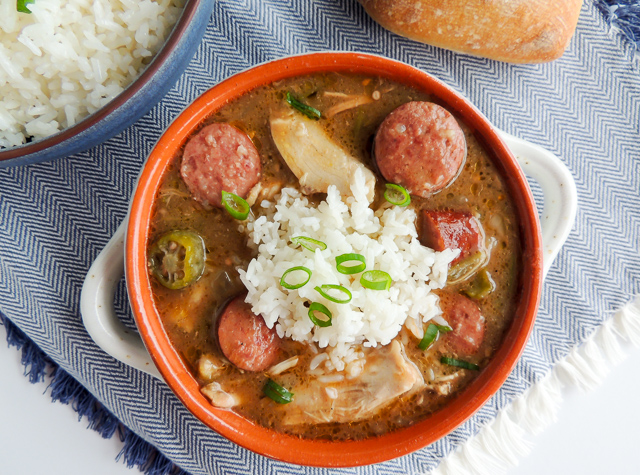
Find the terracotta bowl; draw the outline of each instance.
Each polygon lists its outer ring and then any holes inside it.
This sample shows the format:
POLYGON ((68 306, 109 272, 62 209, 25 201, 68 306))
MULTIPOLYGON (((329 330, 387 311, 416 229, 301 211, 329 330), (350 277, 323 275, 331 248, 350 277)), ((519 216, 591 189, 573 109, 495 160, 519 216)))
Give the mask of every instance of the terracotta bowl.
POLYGON ((125 245, 127 287, 135 319, 145 345, 162 376, 184 405, 202 422, 231 441, 260 454, 283 461, 309 466, 340 467, 366 465, 393 459, 424 447, 447 435, 475 413, 504 383, 522 352, 533 326, 540 298, 543 270, 541 230, 535 205, 523 171, 495 129, 481 113, 467 100, 433 77, 408 65, 381 57, 355 53, 316 53, 277 60, 253 68, 229 78, 207 91, 185 110, 164 133, 151 153, 141 174, 131 205, 125 245), (306 440, 281 434, 257 425, 232 412, 214 408, 200 392, 198 384, 169 340, 154 304, 147 266, 146 250, 154 198, 171 159, 205 119, 229 101, 259 86, 289 77, 327 71, 379 75, 403 82, 434 95, 448 109, 455 112, 474 132, 489 151, 513 196, 519 217, 523 253, 518 305, 512 322, 491 362, 470 385, 445 407, 419 423, 382 436, 359 441, 333 441, 306 440))

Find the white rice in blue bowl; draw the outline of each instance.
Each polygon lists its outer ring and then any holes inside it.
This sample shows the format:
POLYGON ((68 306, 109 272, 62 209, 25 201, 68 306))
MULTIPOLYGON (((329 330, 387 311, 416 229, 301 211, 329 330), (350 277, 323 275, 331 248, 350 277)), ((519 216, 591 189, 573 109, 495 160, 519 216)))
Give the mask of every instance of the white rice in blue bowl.
POLYGON ((207 25, 214 0, 64 0, 19 0, 0 4, 0 167, 33 163, 67 156, 96 145, 121 131, 143 115, 160 100, 177 79, 194 53, 207 25))

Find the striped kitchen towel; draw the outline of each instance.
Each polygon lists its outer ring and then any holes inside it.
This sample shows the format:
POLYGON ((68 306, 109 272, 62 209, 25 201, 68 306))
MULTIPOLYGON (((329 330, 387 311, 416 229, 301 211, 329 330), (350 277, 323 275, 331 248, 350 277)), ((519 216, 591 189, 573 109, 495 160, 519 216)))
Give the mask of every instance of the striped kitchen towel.
MULTIPOLYGON (((578 349, 584 343, 605 359, 616 334, 638 337, 640 270, 640 63, 634 38, 638 35, 637 6, 631 2, 585 1, 577 31, 564 57, 549 64, 515 65, 467 56, 420 44, 390 33, 371 20, 355 0, 217 0, 205 38, 186 72, 161 103, 122 134, 84 153, 53 162, 0 170, 0 313, 42 350, 48 361, 72 377, 128 429, 192 475, 241 473, 318 475, 333 473, 367 475, 428 473, 446 459, 438 471, 460 473, 470 455, 482 452, 488 465, 519 452, 517 444, 505 445, 503 454, 478 450, 491 435, 500 437, 513 427, 539 426, 517 402, 531 396, 538 404, 553 406, 553 370, 563 364, 579 379, 596 380, 598 375, 586 374, 578 349), (82 324, 79 311, 80 290, 88 268, 127 213, 128 201, 143 161, 164 128, 189 103, 215 83, 253 65, 279 57, 321 50, 363 51, 390 57, 423 69, 467 96, 497 127, 543 147, 560 157, 574 175, 580 200, 575 227, 546 279, 536 327, 521 359, 503 387, 474 417, 443 439, 408 456, 374 466, 334 470, 287 465, 256 455, 218 436, 187 412, 166 384, 111 359, 92 342, 82 324)), ((129 321, 126 294, 122 284, 116 295, 118 311, 129 321)), ((169 472, 170 464, 159 464, 154 473, 169 472)))

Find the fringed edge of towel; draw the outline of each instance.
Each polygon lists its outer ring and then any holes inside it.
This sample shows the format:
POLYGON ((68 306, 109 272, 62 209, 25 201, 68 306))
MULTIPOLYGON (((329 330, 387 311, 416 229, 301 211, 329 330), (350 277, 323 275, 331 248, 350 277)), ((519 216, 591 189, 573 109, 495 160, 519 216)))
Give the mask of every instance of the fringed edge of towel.
POLYGON ((145 475, 189 475, 154 447, 132 431, 107 409, 81 384, 58 365, 9 319, 0 312, 0 324, 6 328, 8 346, 22 351, 21 362, 24 367, 24 373, 31 383, 44 382, 47 375, 50 381, 47 388, 51 393, 52 401, 70 405, 77 412, 79 422, 85 416, 89 422, 88 428, 98 432, 103 438, 110 439, 115 433, 123 443, 123 447, 115 459, 116 463, 122 459, 128 468, 138 467, 145 475))
POLYGON ((635 45, 636 49, 640 48, 640 5, 637 0, 595 0, 595 4, 602 13, 607 23, 618 30, 635 45))
POLYGON ((627 356, 621 342, 627 341, 640 348, 640 295, 636 297, 616 312, 613 317, 604 322, 583 344, 573 350, 542 379, 533 385, 500 412, 496 419, 481 429, 479 433, 457 449, 446 458, 432 471, 430 475, 498 475, 517 465, 519 460, 530 452, 532 446, 526 436, 537 435, 555 421, 563 399, 562 388, 571 386, 590 391, 602 383, 613 364, 618 364, 627 356))

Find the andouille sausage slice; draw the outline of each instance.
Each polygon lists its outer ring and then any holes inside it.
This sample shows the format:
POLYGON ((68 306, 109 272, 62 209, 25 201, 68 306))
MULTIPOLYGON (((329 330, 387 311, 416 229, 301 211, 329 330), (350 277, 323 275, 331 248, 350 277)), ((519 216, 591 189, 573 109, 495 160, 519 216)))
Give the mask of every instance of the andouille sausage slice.
POLYGON ((446 296, 441 296, 441 304, 444 312, 444 316, 453 330, 445 336, 447 345, 456 355, 471 355, 477 352, 481 345, 484 339, 485 329, 485 319, 476 303, 470 299, 459 294, 446 294, 446 296))
POLYGON ((190 139, 184 149, 181 167, 181 176, 195 199, 207 207, 222 207, 221 200, 222 191, 231 192, 245 199, 251 188, 259 181, 261 173, 261 164, 259 154, 251 140, 244 132, 226 123, 215 123, 205 127, 190 139))
POLYGON ((444 108, 434 103, 413 101, 399 106, 386 117, 378 129, 374 141, 374 154, 379 171, 389 181, 403 186, 412 194, 426 198, 440 191, 448 185, 457 177, 466 158, 466 141, 463 132, 453 116, 444 108))
POLYGON ((485 250, 484 233, 478 219, 469 212, 463 211, 433 210, 422 210, 420 218, 419 231, 419 240, 425 246, 438 251, 446 249, 460 249, 460 255, 452 261, 453 265, 478 251, 485 250))
POLYGON ((218 326, 218 339, 222 352, 231 363, 244 370, 256 372, 265 370, 275 362, 280 345, 280 340, 275 330, 267 327, 262 317, 253 313, 249 304, 244 301, 244 296, 240 296, 231 301, 226 307, 219 319, 218 326))

